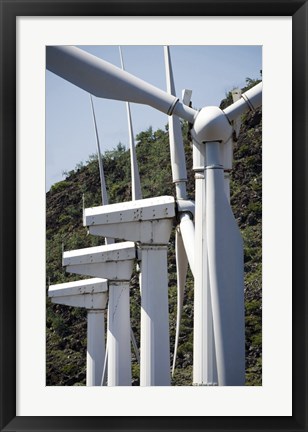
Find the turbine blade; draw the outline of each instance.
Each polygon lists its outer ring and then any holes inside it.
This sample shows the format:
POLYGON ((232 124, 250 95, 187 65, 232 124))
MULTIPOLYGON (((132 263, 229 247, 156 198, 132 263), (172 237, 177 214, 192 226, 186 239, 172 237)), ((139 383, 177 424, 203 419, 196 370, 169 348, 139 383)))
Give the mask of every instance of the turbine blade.
MULTIPOLYGON (((130 148, 131 170, 132 180, 132 200, 134 201, 140 199, 142 199, 142 195, 140 179, 136 154, 135 144, 133 131, 131 113, 130 106, 129 102, 126 102, 126 106, 128 123, 129 136, 130 148)), ((120 57, 122 70, 125 71, 121 47, 119 46, 120 57)))
POLYGON ((176 333, 174 349, 174 353, 172 369, 172 377, 174 374, 178 346, 179 340, 180 326, 182 314, 183 306, 184 292, 186 280, 188 266, 188 262, 182 238, 181 233, 178 228, 176 231, 175 245, 176 249, 176 256, 177 278, 177 312, 176 329, 176 333))
POLYGON ((206 224, 209 280, 212 306, 213 325, 217 363, 218 385, 239 386, 245 384, 245 336, 243 258, 243 247, 241 235, 224 191, 224 178, 222 166, 216 165, 219 158, 219 148, 217 143, 207 143, 207 163, 209 167, 206 171, 206 224))
MULTIPOLYGON (((173 182, 176 184, 176 195, 177 199, 187 199, 186 185, 187 179, 186 164, 181 124, 179 117, 175 115, 168 117, 170 153, 173 182)), ((168 45, 164 49, 167 90, 170 94, 175 96, 175 88, 170 54, 168 45)))
POLYGON ((140 364, 140 359, 139 350, 137 344, 137 343, 132 327, 130 328, 131 336, 131 340, 135 354, 136 358, 138 364, 140 364))
POLYGON ((92 95, 90 95, 91 106, 92 110, 92 114, 95 132, 96 139, 97 151, 99 167, 100 174, 101 188, 102 201, 102 205, 108 205, 108 199, 106 185, 104 173, 103 163, 101 153, 99 138, 96 119, 92 95))
POLYGON ((195 246, 194 242, 195 236, 195 227, 193 221, 188 213, 182 213, 180 216, 180 223, 179 228, 180 226, 181 237, 184 245, 185 251, 189 264, 191 271, 193 275, 195 274, 194 270, 195 256, 195 246))
MULTIPOLYGON (((96 119, 92 95, 90 95, 90 99, 91 103, 93 120, 94 124, 96 140, 97 148, 98 159, 100 175, 101 186, 102 204, 103 205, 108 205, 108 198, 105 179, 103 165, 103 161, 102 159, 100 145, 98 132, 96 119)), ((105 245, 112 244, 115 242, 113 238, 105 238, 105 245)))
POLYGON ((108 355, 108 339, 107 337, 106 343, 106 347, 104 360, 103 371, 102 375, 101 386, 107 386, 107 373, 108 355))
POLYGON ((92 55, 76 47, 70 46, 50 46, 46 48, 46 65, 47 69, 95 96, 111 99, 132 102, 149 105, 158 110, 170 115, 176 113, 192 123, 197 111, 185 106, 175 97, 136 77, 107 62, 92 55))
MULTIPOLYGON (((241 123, 241 117, 237 117, 233 122, 233 126, 236 138, 237 137, 238 137, 240 131, 241 123)), ((242 95, 241 89, 237 88, 239 89, 235 89, 231 92, 232 96, 233 102, 234 103, 241 99, 241 95, 242 95)))
MULTIPOLYGON (((241 125, 241 116, 240 116, 233 120, 233 133, 230 139, 225 143, 221 143, 221 151, 222 163, 225 171, 224 174, 224 179, 225 191, 229 204, 230 202, 230 176, 229 172, 232 170, 233 164, 233 156, 234 144, 238 137, 241 125)), ((241 99, 241 89, 235 89, 231 92, 232 94, 232 98, 234 103, 241 99)))
POLYGON ((242 94, 240 99, 229 106, 223 110, 230 122, 235 120, 243 114, 248 111, 257 109, 258 107, 262 105, 262 81, 246 92, 242 94))

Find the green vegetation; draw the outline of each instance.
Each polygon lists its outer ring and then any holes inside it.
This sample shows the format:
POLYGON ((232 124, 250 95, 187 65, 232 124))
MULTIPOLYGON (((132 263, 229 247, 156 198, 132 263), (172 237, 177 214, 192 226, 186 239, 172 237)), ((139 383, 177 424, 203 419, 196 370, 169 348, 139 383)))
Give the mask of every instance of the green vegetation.
MULTIPOLYGON (((234 168, 231 174, 231 205, 244 239, 246 338, 246 385, 262 385, 262 253, 261 249, 262 241, 261 219, 262 215, 262 112, 258 112, 244 116, 240 134, 234 149, 234 168)), ((79 279, 80 276, 66 274, 62 264, 62 246, 66 250, 100 245, 104 243, 104 239, 86 234, 86 230, 82 225, 82 199, 84 195, 85 207, 101 205, 100 179, 96 155, 90 155, 88 161, 79 164, 75 169, 65 174, 65 180, 55 184, 47 194, 46 233, 47 238, 46 249, 47 264, 46 279, 46 293, 49 282, 53 284, 79 279)), ((47 374, 46 385, 85 385, 86 372, 86 312, 81 309, 52 304, 47 296, 46 305, 47 310, 46 349, 47 374)), ((163 195, 174 195, 174 187, 172 183, 168 135, 167 129, 154 131, 150 128, 136 136, 137 145, 136 149, 144 198, 163 195)), ((193 279, 189 271, 185 295, 176 372, 172 382, 173 385, 192 385, 193 339, 193 279)), ((130 166, 129 153, 121 143, 112 151, 106 152, 103 157, 104 168, 110 203, 131 200, 130 166)), ((171 355, 172 363, 176 321, 176 275, 173 232, 170 240, 168 260, 169 280, 169 296, 171 355)), ((134 273, 131 282, 131 315, 132 325, 138 344, 140 335, 140 298, 138 282, 138 274, 134 273)), ((192 150, 188 135, 188 125, 184 121, 183 128, 188 177, 188 192, 190 198, 194 199, 194 175, 192 171, 192 150)), ((139 385, 139 367, 133 355, 133 385, 139 385)), ((227 99, 220 106, 225 107, 230 101, 229 94, 227 99)), ((247 87, 255 83, 255 80, 247 79, 247 87)))

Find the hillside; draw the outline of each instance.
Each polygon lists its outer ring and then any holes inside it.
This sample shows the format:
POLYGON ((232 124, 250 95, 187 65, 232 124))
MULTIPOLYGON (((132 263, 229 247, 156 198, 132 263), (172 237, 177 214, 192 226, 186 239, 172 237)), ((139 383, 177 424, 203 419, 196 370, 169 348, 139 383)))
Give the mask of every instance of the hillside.
MULTIPOLYGON (((231 205, 244 239, 245 289, 246 338, 246 385, 261 385, 262 381, 262 290, 262 228, 261 224, 262 210, 262 114, 260 110, 244 117, 239 138, 235 145, 234 154, 234 168, 231 175, 231 205)), ((78 165, 75 170, 67 173, 64 180, 52 186, 46 197, 46 253, 47 259, 46 282, 46 293, 49 285, 67 281, 80 279, 80 277, 67 274, 62 266, 62 248, 68 250, 104 244, 104 239, 88 235, 82 224, 82 209, 83 195, 86 207, 101 205, 100 180, 96 156, 90 156, 88 161, 78 165)), ((46 295, 47 313, 46 346, 46 385, 85 385, 86 347, 86 312, 80 309, 52 304, 46 295)), ((137 145, 136 149, 144 198, 163 195, 175 195, 171 175, 168 133, 166 129, 154 131, 150 128, 136 136, 137 145)), ((193 303, 193 279, 189 272, 185 294, 184 307, 177 364, 173 385, 191 385, 192 379, 193 303)), ((116 150, 104 153, 104 168, 110 203, 131 200, 129 152, 120 143, 116 150)), ((169 246, 169 297, 171 353, 173 352, 176 318, 176 276, 173 232, 169 246)), ((138 275, 134 274, 131 281, 131 309, 132 327, 139 344, 140 316, 140 299, 138 283, 138 275)), ((192 150, 188 132, 188 125, 183 123, 183 132, 189 179, 188 186, 189 197, 194 200, 194 181, 192 167, 192 150)), ((139 367, 133 356, 133 385, 139 385, 139 367)), ((222 108, 230 102, 230 95, 222 103, 222 108)))

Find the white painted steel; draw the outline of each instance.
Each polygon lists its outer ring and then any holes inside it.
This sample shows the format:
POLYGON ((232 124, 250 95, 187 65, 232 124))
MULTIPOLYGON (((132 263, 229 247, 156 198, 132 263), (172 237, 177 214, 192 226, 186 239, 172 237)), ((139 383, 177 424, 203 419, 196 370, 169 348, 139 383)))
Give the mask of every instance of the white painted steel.
MULTIPOLYGON (((133 130, 131 114, 130 106, 129 102, 126 102, 126 106, 128 123, 129 138, 130 148, 131 173, 132 189, 132 201, 142 199, 142 195, 141 188, 140 179, 137 161, 135 145, 133 130)), ((122 52, 120 45, 119 50, 122 70, 125 70, 122 52)))
POLYGON ((170 386, 170 354, 169 331, 168 289, 167 256, 167 246, 156 246, 140 245, 142 258, 141 265, 141 333, 140 360, 140 386, 170 386))
POLYGON ((205 150, 204 145, 198 146, 194 142, 194 166, 198 165, 195 174, 195 198, 196 202, 195 209, 195 236, 194 291, 194 331, 193 354, 193 384, 206 386, 217 385, 217 375, 216 368, 215 347, 213 331, 213 325, 208 267, 208 254, 206 236, 206 210, 205 179, 205 166, 199 167, 201 161, 205 162, 205 150), (197 151, 201 152, 200 156, 197 151))
MULTIPOLYGON (((233 127, 236 138, 237 137, 239 136, 240 129, 242 121, 241 120, 241 116, 233 120, 233 127)), ((241 99, 242 92, 241 89, 235 89, 231 92, 232 96, 233 102, 234 103, 241 99)))
POLYGON ((87 386, 101 386, 103 367, 105 355, 105 327, 104 316, 105 312, 101 310, 94 310, 88 311, 87 318, 87 358, 86 381, 87 386))
POLYGON ((195 239, 195 226, 193 221, 191 217, 188 213, 183 213, 179 215, 180 221, 180 228, 182 240, 185 248, 185 252, 188 259, 189 265, 193 276, 195 272, 195 249, 194 245, 195 239))
MULTIPOLYGON (((174 115, 168 117, 169 133, 170 155, 173 180, 176 186, 176 193, 177 199, 187 199, 186 189, 187 175, 186 168, 186 164, 181 124, 178 116, 174 115)), ((169 47, 165 45, 164 49, 166 74, 167 92, 170 94, 175 96, 175 89, 169 47)))
POLYGON ((85 308, 90 310, 93 309, 105 309, 107 302, 107 293, 88 293, 90 294, 70 295, 65 295, 51 298, 52 303, 66 305, 74 307, 80 307, 85 308))
MULTIPOLYGON (((90 95, 91 105, 92 109, 92 113, 95 131, 97 148, 98 159, 100 175, 101 186, 102 204, 103 205, 107 205, 108 203, 108 196, 107 192, 105 179, 103 165, 103 159, 102 159, 98 132, 96 119, 93 101, 92 95, 90 95)), ((105 243, 106 245, 114 243, 114 239, 109 237, 109 238, 105 237, 105 243)), ((85 224, 85 212, 83 208, 83 224, 85 224)))
MULTIPOLYGON (((242 316, 239 282, 240 241, 233 225, 234 219, 224 191, 222 169, 216 169, 207 162, 207 196, 205 192, 205 158, 204 143, 211 141, 226 142, 230 137, 231 122, 249 109, 255 109, 262 104, 262 84, 257 85, 244 94, 241 99, 222 111, 215 107, 203 108, 200 113, 181 103, 174 97, 125 72, 74 47, 47 47, 47 68, 67 80, 92 93, 102 97, 147 104, 170 115, 174 114, 194 124, 191 132, 194 139, 194 168, 196 172, 195 263, 195 312, 194 353, 194 384, 215 384, 216 375, 215 371, 216 363, 212 328, 213 324, 211 302, 213 303, 214 328, 215 335, 219 381, 219 385, 242 385, 242 356, 236 348, 241 345, 242 337, 242 316), (228 291, 226 281, 229 276, 229 286, 236 287, 228 291), (234 318, 234 311, 239 312, 238 317, 234 318), (205 220, 205 208, 209 212, 205 220), (220 190, 217 197, 214 190, 220 190), (210 202, 214 203, 217 207, 210 206, 210 202), (231 296, 231 292, 235 293, 235 299, 231 296), (223 248, 220 239, 225 242, 223 248), (231 335, 231 328, 236 334, 231 335)), ((151 322, 144 313, 143 318, 145 322, 148 336, 154 332, 151 322)), ((118 214, 116 220, 101 222, 97 225, 123 222, 122 215, 118 214)), ((155 380, 155 374, 152 369, 150 376, 144 372, 145 381, 155 380)), ((135 222, 143 220, 139 211, 135 213, 135 222)), ((143 352, 153 354, 150 347, 143 352)), ((147 220, 155 218, 153 213, 147 220)), ((151 356, 148 361, 151 365, 151 356)), ((152 347, 153 341, 150 337, 152 347)))
POLYGON ((123 240, 137 241, 143 243, 157 244, 164 243, 164 239, 169 231, 169 228, 172 223, 172 219, 161 219, 159 220, 121 223, 116 224, 91 226, 88 229, 90 234, 101 236, 111 236, 123 240))
POLYGON ((149 105, 158 110, 170 115, 172 114, 176 105, 178 115, 191 121, 195 114, 195 110, 185 106, 175 97, 170 95, 163 91, 107 62, 92 55, 74 46, 48 46, 46 49, 46 65, 47 69, 75 85, 96 96, 111 99, 132 102, 149 105))
POLYGON ((140 242, 141 262, 140 286, 141 290, 141 335, 140 358, 140 379, 141 385, 170 385, 170 353, 169 330, 168 297, 167 250, 167 244, 170 237, 175 209, 174 197, 158 197, 151 199, 134 201, 120 205, 108 206, 110 211, 107 215, 104 213, 105 207, 94 209, 89 209, 96 219, 91 220, 100 224, 89 227, 89 231, 98 235, 110 235, 111 231, 116 236, 127 238, 140 242), (118 222, 110 224, 110 220, 118 222))
POLYGON ((206 237, 208 260, 208 276, 210 285, 217 365, 218 383, 222 386, 243 386, 245 382, 245 336, 244 303, 243 254, 243 245, 240 233, 224 191, 224 183, 223 168, 220 164, 219 147, 218 142, 207 142, 206 149, 207 168, 206 173, 206 237))
POLYGON ((109 299, 108 314, 107 329, 108 351, 108 386, 131 386, 131 359, 130 336, 129 291, 129 282, 123 282, 117 283, 110 281, 109 284, 109 299))
POLYGON ((188 267, 188 261, 184 246, 182 237, 179 225, 176 230, 175 243, 176 264, 177 272, 177 308, 176 331, 173 360, 172 369, 172 377, 174 373, 177 354, 178 342, 179 342, 180 326, 182 315, 184 292, 185 286, 188 267))
POLYGON ((234 141, 233 143, 232 135, 229 140, 226 142, 221 142, 220 145, 220 155, 222 164, 224 168, 224 170, 231 170, 233 166, 233 147, 234 141))
POLYGON ((184 105, 189 106, 191 101, 192 91, 193 90, 187 89, 183 89, 182 92, 182 100, 184 105))
POLYGON ((86 382, 87 386, 100 386, 101 384, 103 366, 105 354, 105 338, 104 313, 107 306, 107 281, 103 279, 89 279, 53 285, 49 286, 48 294, 53 303, 66 305, 76 307, 83 307, 87 309, 87 357, 86 382))
MULTIPOLYGON (((230 202, 230 176, 229 171, 231 171, 233 167, 233 159, 234 137, 238 137, 241 125, 241 118, 239 117, 232 122, 233 132, 230 138, 227 142, 223 142, 220 144, 221 158, 225 173, 224 174, 224 179, 225 191, 229 204, 230 202)), ((238 101, 241 97, 241 89, 235 89, 231 92, 233 101, 234 102, 238 101)))
POLYGON ((114 224, 128 222, 173 218, 175 215, 175 202, 174 197, 168 196, 162 196, 160 197, 150 198, 113 204, 106 206, 101 206, 85 209, 85 218, 87 226, 109 224, 114 224))
POLYGON ((108 201, 107 192, 104 173, 102 156, 101 153, 99 138, 96 119, 93 101, 92 95, 90 95, 91 106, 92 110, 92 114, 95 132, 96 137, 97 151, 99 168, 100 176, 101 187, 102 201, 102 205, 104 205, 108 204, 108 201))
MULTIPOLYGON (((133 270, 136 254, 135 245, 131 242, 119 243, 80 250, 65 252, 63 256, 63 262, 68 272, 87 275, 94 275, 104 277, 109 280, 108 328, 107 335, 108 357, 108 385, 131 385, 130 327, 129 310, 129 283, 133 270)), ((104 381, 103 371, 104 359, 103 361, 100 382, 104 381)))
POLYGON ((87 279, 77 281, 62 283, 54 285, 49 285, 48 296, 52 298, 53 297, 73 295, 87 294, 93 293, 106 292, 108 289, 107 280, 98 278, 93 278, 87 279))
POLYGON ((229 172, 224 172, 224 189, 229 205, 230 203, 230 176, 229 172))
POLYGON ((48 295, 53 303, 66 305, 74 307, 82 307, 90 310, 93 309, 105 309, 107 301, 107 281, 103 279, 94 278, 96 279, 83 280, 59 284, 49 286, 48 295))
POLYGON ((175 201, 173 197, 164 196, 153 198, 133 201, 101 207, 90 208, 85 210, 85 217, 86 223, 91 234, 103 236, 113 236, 122 240, 127 240, 138 241, 142 243, 165 243, 165 238, 169 238, 170 225, 175 214, 175 201))
POLYGON ((140 364, 140 355, 139 350, 135 336, 132 328, 130 327, 131 340, 133 347, 136 358, 137 363, 140 364))
POLYGON ((79 264, 106 263, 116 261, 121 261, 134 259, 135 255, 135 246, 133 242, 123 242, 110 245, 97 246, 88 248, 76 249, 78 250, 65 251, 63 254, 63 266, 79 264))
POLYGON ((109 280, 117 280, 115 281, 129 280, 132 272, 133 264, 133 260, 128 260, 118 261, 115 257, 115 261, 79 264, 79 265, 66 265, 66 271, 70 273, 83 275, 88 276, 101 277, 105 277, 109 280))
POLYGON ((239 100, 223 110, 230 122, 235 120, 241 116, 241 115, 250 110, 255 110, 262 105, 262 82, 261 82, 250 89, 246 92, 242 94, 239 100))
POLYGON ((201 109, 197 116, 193 127, 191 131, 192 138, 200 145, 207 141, 213 141, 226 142, 231 136, 232 132, 232 128, 224 112, 220 108, 213 106, 209 106, 201 109))
MULTIPOLYGON (((193 224, 190 218, 191 216, 189 213, 180 211, 180 205, 178 205, 180 223, 177 227, 176 234, 176 256, 177 278, 177 310, 176 333, 172 371, 172 376, 174 373, 181 321, 184 292, 188 267, 188 261, 187 256, 190 255, 190 262, 192 261, 191 246, 194 242, 194 236, 188 239, 187 234, 193 224), (186 232, 182 238, 181 232, 182 226, 186 232)), ((187 195, 186 186, 187 180, 186 163, 181 123, 179 117, 173 115, 168 118, 170 154, 173 182, 175 183, 177 204, 182 200, 187 200, 187 195)), ((167 91, 174 96, 176 95, 171 61, 169 47, 164 46, 167 91)))

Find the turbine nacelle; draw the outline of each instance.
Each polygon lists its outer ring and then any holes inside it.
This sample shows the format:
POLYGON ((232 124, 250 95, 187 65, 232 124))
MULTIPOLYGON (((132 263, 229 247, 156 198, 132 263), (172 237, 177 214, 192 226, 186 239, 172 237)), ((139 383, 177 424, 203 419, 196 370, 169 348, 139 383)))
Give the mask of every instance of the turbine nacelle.
POLYGON ((209 106, 202 109, 197 116, 191 131, 192 138, 199 144, 212 141, 225 142, 231 137, 233 129, 226 116, 224 112, 220 108, 213 106, 209 106))

